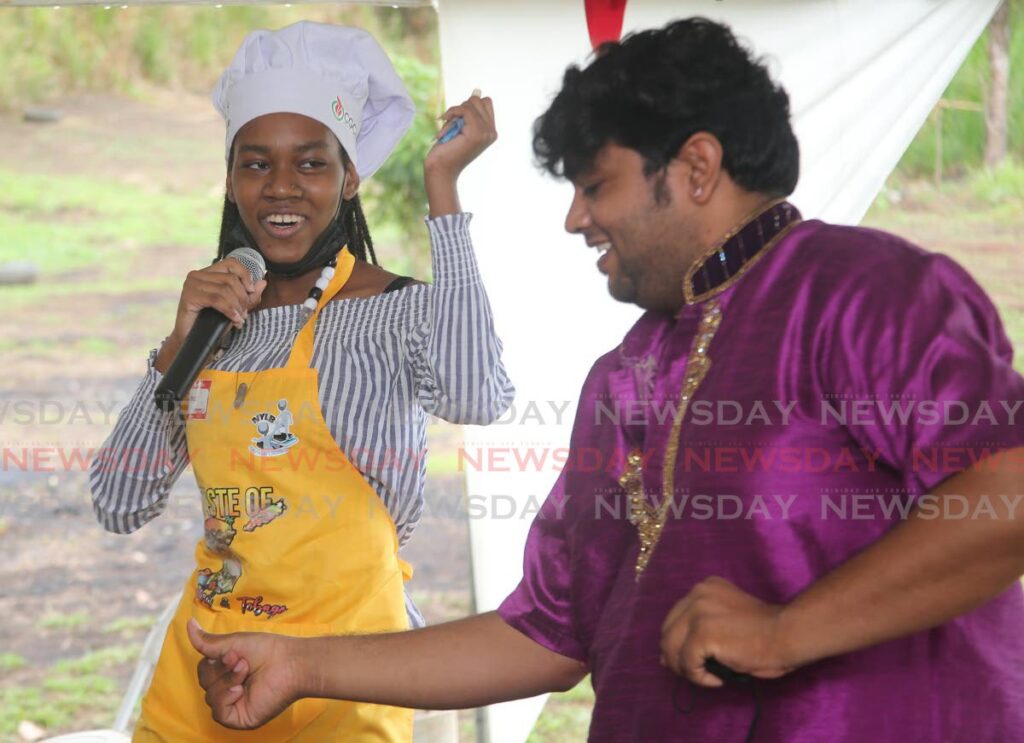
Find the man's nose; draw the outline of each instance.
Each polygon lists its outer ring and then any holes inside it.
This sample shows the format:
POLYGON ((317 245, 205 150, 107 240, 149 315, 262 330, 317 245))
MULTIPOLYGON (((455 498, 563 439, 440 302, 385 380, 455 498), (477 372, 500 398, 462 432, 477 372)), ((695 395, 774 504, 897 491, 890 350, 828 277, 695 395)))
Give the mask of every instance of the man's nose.
POLYGON ((572 234, 579 234, 591 226, 590 214, 584 199, 582 197, 580 190, 577 188, 574 193, 573 199, 565 219, 565 227, 566 231, 572 234))

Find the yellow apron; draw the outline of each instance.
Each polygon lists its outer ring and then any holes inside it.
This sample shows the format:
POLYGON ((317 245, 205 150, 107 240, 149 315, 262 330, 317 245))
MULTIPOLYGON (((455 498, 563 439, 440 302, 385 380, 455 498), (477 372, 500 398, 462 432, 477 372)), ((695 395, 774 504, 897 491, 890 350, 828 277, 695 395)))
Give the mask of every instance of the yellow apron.
POLYGON ((412 570, 398 557, 398 540, 392 519, 373 489, 337 445, 321 414, 316 370, 310 367, 316 319, 325 304, 342 288, 353 270, 354 259, 347 249, 340 253, 336 270, 313 315, 298 334, 285 367, 245 373, 203 370, 189 396, 186 425, 187 448, 203 498, 205 537, 195 548, 197 565, 169 627, 133 741, 320 741, 410 741, 413 711, 386 706, 322 700, 301 700, 257 731, 232 731, 213 722, 197 680, 196 667, 200 657, 187 640, 185 625, 191 616, 211 632, 259 631, 304 636, 382 632, 409 629, 403 587, 412 570), (244 399, 237 391, 246 384, 244 399))

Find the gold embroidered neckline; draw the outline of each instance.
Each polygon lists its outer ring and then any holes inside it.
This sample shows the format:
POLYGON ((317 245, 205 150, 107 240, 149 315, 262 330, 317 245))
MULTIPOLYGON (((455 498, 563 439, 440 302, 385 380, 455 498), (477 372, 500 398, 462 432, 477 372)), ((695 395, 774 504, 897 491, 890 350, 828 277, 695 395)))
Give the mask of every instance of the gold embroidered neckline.
POLYGON ((627 494, 629 505, 629 520, 637 529, 640 540, 640 549, 636 565, 636 580, 639 580, 648 563, 659 540, 669 511, 674 500, 674 476, 682 423, 694 393, 707 375, 711 367, 708 349, 721 323, 721 310, 717 300, 710 300, 704 307, 697 333, 693 340, 685 371, 685 379, 673 420, 673 424, 665 452, 661 501, 656 506, 651 504, 646 497, 643 488, 643 455, 640 450, 632 449, 627 458, 627 468, 618 481, 627 494))
POLYGON ((682 424, 693 396, 710 371, 712 364, 708 351, 722 320, 722 311, 717 297, 731 287, 801 222, 800 213, 784 199, 778 199, 751 212, 713 247, 692 263, 684 278, 683 293, 687 305, 703 303, 701 319, 687 359, 684 381, 665 448, 660 501, 656 505, 649 501, 643 489, 643 452, 634 448, 627 456, 626 469, 618 481, 628 497, 630 522, 636 527, 641 542, 635 569, 637 582, 646 568, 660 539, 675 497, 675 469, 680 442, 682 424), (707 270, 712 259, 717 265, 716 270, 707 270), (698 272, 702 272, 701 282, 694 282, 698 272))

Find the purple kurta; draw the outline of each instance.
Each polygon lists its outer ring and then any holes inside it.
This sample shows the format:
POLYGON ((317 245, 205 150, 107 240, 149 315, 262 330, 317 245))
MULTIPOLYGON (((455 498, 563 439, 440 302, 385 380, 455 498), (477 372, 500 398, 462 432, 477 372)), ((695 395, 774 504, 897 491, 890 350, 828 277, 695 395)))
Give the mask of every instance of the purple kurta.
MULTIPOLYGON (((523 581, 498 610, 506 622, 547 648, 589 664, 597 698, 589 738, 595 741, 743 741, 754 711, 750 688, 699 689, 659 666, 660 627, 670 608, 700 580, 719 575, 763 601, 783 603, 898 525, 903 515, 936 485, 992 451, 1024 446, 1024 380, 1011 369, 1012 350, 990 300, 957 264, 884 233, 811 221, 798 225, 718 297, 721 323, 706 351, 712 365, 691 399, 680 433, 673 506, 649 563, 637 580, 638 534, 628 516, 628 498, 619 483, 625 451, 640 450, 645 460, 642 485, 649 498, 660 498, 665 453, 702 305, 686 305, 677 319, 649 313, 640 319, 616 350, 597 360, 583 388, 571 446, 605 456, 599 464, 564 471, 529 533, 523 581)), ((762 710, 754 741, 1024 741, 1024 598, 1017 584, 987 604, 940 627, 804 667, 779 680, 760 682, 762 710)), ((966 502, 931 503, 936 513, 956 515, 966 502)), ((993 504, 1005 519, 1008 506, 993 496, 993 504)))

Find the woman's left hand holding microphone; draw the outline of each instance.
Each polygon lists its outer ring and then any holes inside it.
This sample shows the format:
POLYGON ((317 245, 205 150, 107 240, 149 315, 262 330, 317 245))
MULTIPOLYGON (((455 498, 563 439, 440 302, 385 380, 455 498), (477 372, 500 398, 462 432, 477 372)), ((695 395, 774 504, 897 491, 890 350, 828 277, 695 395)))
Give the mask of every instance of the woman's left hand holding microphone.
POLYGON ((443 123, 438 135, 439 140, 454 124, 454 120, 460 117, 463 121, 463 129, 458 135, 446 142, 436 142, 428 153, 424 162, 424 176, 431 218, 461 211, 456 185, 459 176, 464 168, 475 159, 497 139, 493 101, 488 97, 481 97, 479 90, 474 90, 472 95, 464 102, 448 109, 441 117, 443 123))

